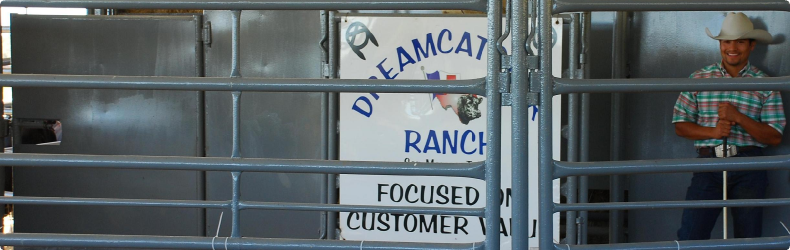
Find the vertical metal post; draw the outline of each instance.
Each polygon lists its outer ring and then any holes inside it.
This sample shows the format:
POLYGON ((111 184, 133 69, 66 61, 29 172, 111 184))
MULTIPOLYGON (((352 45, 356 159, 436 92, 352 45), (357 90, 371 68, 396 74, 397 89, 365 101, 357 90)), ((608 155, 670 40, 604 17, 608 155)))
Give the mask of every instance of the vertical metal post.
POLYGON ((487 132, 486 175, 486 198, 485 221, 486 232, 485 250, 498 250, 500 247, 500 235, 499 231, 500 211, 501 169, 501 95, 499 91, 498 73, 500 72, 501 64, 501 56, 497 47, 496 42, 502 34, 502 17, 501 0, 488 0, 487 16, 488 26, 487 74, 486 78, 487 86, 486 92, 487 102, 487 132))
MULTIPOLYGON (((626 75, 626 33, 628 18, 628 13, 624 11, 617 11, 614 16, 613 31, 612 56, 612 78, 624 78, 626 75)), ((621 160, 622 108, 623 93, 613 93, 611 105, 610 156, 610 161, 617 161, 621 160)), ((622 211, 618 210, 611 210, 609 216, 609 243, 621 243, 621 223, 622 211)), ((623 175, 612 175, 610 178, 610 202, 619 202, 623 201, 623 189, 622 185, 623 179, 623 175)))
MULTIPOLYGON (((205 100, 205 91, 196 91, 197 99, 197 134, 196 139, 197 143, 196 154, 197 157, 205 157, 206 141, 206 131, 205 127, 206 123, 205 100)), ((200 35, 196 41, 196 47, 200 49, 196 57, 196 67, 197 75, 201 77, 205 77, 205 69, 204 46, 203 36, 200 35)), ((206 200, 206 171, 198 171, 198 183, 199 200, 206 200)), ((198 217, 199 235, 204 236, 208 235, 206 228, 206 208, 199 209, 198 217)), ((203 33, 203 17, 201 16, 196 17, 200 25, 196 25, 196 33, 201 34, 203 33)))
MULTIPOLYGON (((338 160, 338 155, 337 143, 338 141, 338 107, 338 93, 334 92, 328 94, 328 141, 328 158, 331 160, 338 160)), ((339 61, 339 41, 338 36, 339 34, 338 23, 335 19, 336 11, 329 11, 328 16, 328 50, 329 78, 333 79, 337 78, 337 72, 339 61)), ((337 184, 337 174, 330 174, 328 177, 328 202, 334 204, 338 203, 337 184)), ((329 212, 327 218, 328 229, 327 234, 327 239, 338 239, 336 229, 338 223, 338 213, 334 212, 329 212)))
MULTIPOLYGON (((582 93, 581 97, 580 142, 580 152, 579 161, 584 162, 589 161, 589 154, 590 108, 590 93, 582 93)), ((583 78, 587 79, 590 78, 590 56, 591 15, 590 11, 582 14, 581 30, 582 52, 580 59, 580 63, 583 74, 583 78)), ((578 244, 587 244, 587 229, 588 211, 580 211, 578 221, 578 237, 577 235, 578 244)), ((589 176, 579 176, 579 203, 587 203, 589 198, 588 192, 589 184, 589 176)))
MULTIPOLYGON (((329 126, 328 115, 328 97, 329 93, 325 92, 321 94, 320 120, 321 126, 321 159, 325 160, 329 160, 328 151, 329 126)), ((320 12, 321 38, 318 45, 321 49, 321 61, 320 59, 321 78, 325 78, 325 76, 328 64, 328 45, 325 44, 328 40, 328 13, 325 9, 320 12)), ((328 184, 329 174, 323 174, 321 178, 320 193, 320 202, 324 204, 328 204, 328 195, 329 189, 328 184)), ((328 230, 330 230, 327 221, 327 211, 322 211, 320 217, 320 234, 319 239, 326 239, 328 230)))
POLYGON ((552 114, 553 82, 551 52, 552 37, 551 16, 551 0, 540 0, 538 11, 538 29, 540 65, 540 74, 541 88, 539 106, 539 201, 539 231, 540 249, 553 249, 553 222, 554 203, 552 198, 553 190, 553 167, 552 114))
MULTIPOLYGON (((241 10, 232 10, 232 59, 231 78, 236 78, 241 77, 240 68, 240 26, 241 10)), ((239 205, 240 191, 240 178, 241 172, 232 172, 232 200, 231 204, 232 220, 232 228, 231 237, 240 237, 240 209, 239 205)), ((232 115, 233 123, 233 139, 232 158, 240 158, 240 105, 241 91, 232 91, 233 103, 232 115)))
MULTIPOLYGON (((568 129, 569 133, 568 137, 567 160, 570 162, 578 162, 579 132, 579 93, 572 93, 568 95, 568 129)), ((569 35, 569 74, 571 79, 576 79, 579 75, 579 49, 578 47, 580 14, 572 14, 569 35)), ((571 244, 576 244, 577 238, 576 221, 577 215, 577 211, 568 211, 566 214, 566 243, 571 244)), ((567 190, 567 203, 571 204, 577 202, 578 177, 572 176, 567 178, 566 186, 567 190)))
POLYGON ((511 100, 512 132, 511 145, 512 149, 511 158, 512 188, 517 195, 513 196, 512 211, 512 249, 529 249, 529 230, 530 226, 529 213, 529 172, 528 159, 529 149, 528 130, 530 107, 527 98, 529 91, 529 84, 528 80, 529 71, 526 66, 527 13, 527 1, 515 0, 510 0, 511 8, 512 51, 511 64, 511 100))

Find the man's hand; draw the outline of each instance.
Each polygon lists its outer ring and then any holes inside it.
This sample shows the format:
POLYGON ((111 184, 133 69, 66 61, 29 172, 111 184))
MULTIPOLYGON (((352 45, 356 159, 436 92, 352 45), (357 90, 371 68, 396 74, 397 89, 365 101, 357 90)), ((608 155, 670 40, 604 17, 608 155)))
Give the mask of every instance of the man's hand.
POLYGON ((735 122, 727 121, 729 120, 720 119, 717 123, 715 128, 714 126, 711 136, 711 138, 716 139, 720 139, 729 136, 731 128, 731 126, 735 124, 735 122))
POLYGON ((738 111, 738 109, 734 106, 728 102, 721 102, 718 106, 718 116, 720 120, 732 121, 738 124, 740 124, 742 119, 741 119, 744 115, 738 111))

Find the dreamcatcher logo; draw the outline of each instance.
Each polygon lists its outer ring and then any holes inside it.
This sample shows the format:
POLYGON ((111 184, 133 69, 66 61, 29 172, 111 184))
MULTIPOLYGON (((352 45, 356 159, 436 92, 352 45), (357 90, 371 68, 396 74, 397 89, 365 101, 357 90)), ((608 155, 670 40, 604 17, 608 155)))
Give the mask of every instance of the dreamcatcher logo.
POLYGON ((368 42, 372 42, 377 48, 379 45, 375 37, 371 31, 364 24, 360 22, 353 22, 348 28, 346 32, 345 37, 347 43, 354 53, 359 56, 360 59, 365 60, 367 59, 361 51, 364 48, 368 45, 368 42), (364 36, 362 42, 358 44, 356 40, 360 35, 364 36))

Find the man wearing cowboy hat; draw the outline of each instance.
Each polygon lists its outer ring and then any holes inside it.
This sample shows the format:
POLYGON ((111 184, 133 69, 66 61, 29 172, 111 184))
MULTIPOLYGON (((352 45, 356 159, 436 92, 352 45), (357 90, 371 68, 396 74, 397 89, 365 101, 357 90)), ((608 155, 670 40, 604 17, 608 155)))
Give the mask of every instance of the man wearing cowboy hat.
MULTIPOLYGON (((682 137, 693 140, 700 158, 712 158, 728 156, 740 157, 759 156, 763 155, 762 149, 769 145, 777 145, 781 142, 782 132, 786 123, 780 91, 697 91, 681 93, 674 107, 673 118, 676 133, 682 137), (729 151, 722 146, 725 137, 731 146, 729 151)), ((714 37, 706 27, 707 35, 719 42, 722 61, 703 68, 693 73, 692 78, 768 77, 762 71, 749 63, 749 56, 758 42, 768 44, 772 42, 772 36, 765 30, 754 29, 753 24, 744 13, 728 13, 724 20, 720 34, 714 37)), ((728 197, 734 199, 764 199, 767 185, 767 171, 730 171, 727 176, 728 197)), ((679 240, 694 240, 709 239, 711 231, 722 209, 716 208, 684 209, 678 236, 679 240)), ((723 173, 719 172, 695 173, 686 195, 686 200, 721 200, 723 196, 723 173)), ((762 207, 741 207, 732 209, 735 238, 752 238, 761 236, 762 222, 762 207)))

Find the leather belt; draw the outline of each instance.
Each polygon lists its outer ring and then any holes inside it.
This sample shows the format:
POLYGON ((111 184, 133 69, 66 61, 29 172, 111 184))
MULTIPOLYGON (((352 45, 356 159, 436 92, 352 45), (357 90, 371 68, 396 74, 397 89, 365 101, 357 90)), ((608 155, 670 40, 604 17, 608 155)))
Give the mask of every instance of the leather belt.
MULTIPOLYGON (((701 147, 697 149, 697 151, 700 157, 709 157, 714 156, 712 157, 720 158, 724 157, 724 149, 723 145, 719 145, 714 147, 701 147)), ((740 153, 743 153, 759 149, 762 147, 754 146, 739 146, 729 145, 728 148, 729 148, 728 152, 727 157, 731 157, 736 155, 740 153)))

